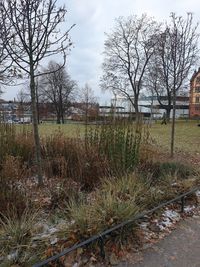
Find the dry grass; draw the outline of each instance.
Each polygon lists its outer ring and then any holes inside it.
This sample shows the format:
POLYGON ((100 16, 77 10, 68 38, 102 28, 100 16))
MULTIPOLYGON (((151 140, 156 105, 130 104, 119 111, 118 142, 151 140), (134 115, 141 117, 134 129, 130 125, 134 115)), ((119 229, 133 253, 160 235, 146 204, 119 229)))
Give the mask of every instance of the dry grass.
MULTIPOLYGON (((30 131, 32 126, 17 126, 17 135, 11 129, 7 129, 9 133, 6 138, 9 151, 5 145, 2 162, 0 166, 0 183, 2 191, 0 206, 5 214, 2 218, 0 230, 4 243, 6 235, 13 236, 12 240, 2 246, 6 248, 5 255, 11 251, 16 244, 17 249, 22 251, 23 258, 32 250, 30 240, 32 235, 24 222, 29 220, 29 214, 24 213, 27 206, 26 199, 36 200, 40 203, 47 201, 43 210, 54 213, 59 212, 59 216, 72 223, 66 223, 60 234, 74 242, 79 241, 104 230, 116 224, 129 219, 139 212, 154 206, 194 187, 198 181, 198 174, 191 168, 176 161, 164 162, 159 158, 160 148, 164 151, 168 151, 170 136, 170 125, 164 126, 157 123, 150 128, 151 137, 148 130, 140 137, 135 139, 135 132, 131 125, 130 131, 124 128, 105 127, 96 132, 93 125, 93 132, 89 133, 86 139, 80 137, 84 136, 84 127, 70 124, 59 126, 51 124, 41 124, 40 128, 43 160, 45 159, 44 169, 46 174, 45 181, 46 188, 35 188, 38 194, 34 194, 34 184, 30 185, 27 196, 19 185, 26 185, 25 178, 31 176, 27 169, 33 170, 33 143, 30 131), (10 211, 12 207, 10 203, 14 203, 16 211, 22 210, 16 219, 10 211), (28 248, 28 253, 24 256, 23 251, 24 246, 28 248), (9 145, 12 139, 12 146, 9 145), (152 146, 152 139, 155 145, 152 146)), ((177 136, 176 149, 182 153, 198 153, 199 133, 200 128, 193 122, 177 122, 177 136)), ((128 235, 135 230, 134 226, 132 230, 124 228, 124 234, 128 235)), ((2 134, 2 145, 5 139, 2 134)), ((30 215, 30 225, 32 220, 30 215)), ((32 206, 29 210, 33 211, 32 206)))
POLYGON ((41 254, 45 251, 43 251, 41 246, 32 240, 34 234, 36 234, 33 230, 36 223, 38 222, 39 214, 38 212, 34 212, 27 209, 23 213, 20 218, 19 218, 17 213, 13 210, 11 216, 6 216, 2 215, 2 219, 0 219, 0 252, 1 258, 3 255, 3 261, 0 265, 3 266, 14 266, 14 263, 20 264, 19 266, 31 266, 33 261, 33 262, 38 260, 37 256, 41 257, 41 254))
MULTIPOLYGON (((185 152, 198 153, 200 146, 200 129, 197 125, 197 121, 177 121, 176 125, 175 146, 176 151, 181 151, 185 152)), ((55 133, 60 132, 69 137, 83 136, 84 132, 84 125, 75 123, 71 124, 59 125, 51 123, 44 123, 39 126, 41 136, 47 136, 55 133)), ((157 144, 167 151, 169 150, 170 144, 171 124, 166 125, 162 125, 158 122, 153 124, 150 130, 151 136, 157 144)), ((31 125, 21 126, 23 125, 17 125, 18 131, 22 131, 24 127, 27 129, 31 129, 31 125)))
POLYGON ((77 240, 88 237, 92 235, 100 232, 108 228, 121 222, 129 219, 141 211, 143 207, 139 202, 141 195, 144 195, 144 185, 141 184, 135 174, 134 174, 119 178, 106 179, 103 183, 101 187, 85 200, 84 198, 81 202, 72 200, 69 204, 67 208, 71 219, 73 223, 69 224, 67 228, 61 230, 62 235, 67 236, 76 236, 77 240))
MULTIPOLYGON (((175 140, 175 148, 176 152, 191 153, 196 153, 194 154, 200 153, 200 127, 197 127, 197 122, 195 121, 177 121, 176 125, 175 140)), ((161 125, 160 123, 156 123, 150 128, 150 132, 151 136, 155 141, 163 149, 168 152, 170 148, 170 146, 171 124, 165 125, 161 125)))

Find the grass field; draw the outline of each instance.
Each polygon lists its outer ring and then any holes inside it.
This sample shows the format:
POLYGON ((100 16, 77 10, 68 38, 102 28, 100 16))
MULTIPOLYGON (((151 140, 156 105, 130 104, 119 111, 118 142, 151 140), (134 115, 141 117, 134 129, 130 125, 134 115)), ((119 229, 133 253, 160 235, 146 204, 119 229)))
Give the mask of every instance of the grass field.
MULTIPOLYGON (((200 153, 200 127, 197 127, 198 122, 194 121, 177 121, 176 125, 175 140, 175 150, 178 152, 193 153, 197 154, 200 153)), ((40 135, 45 136, 60 132, 70 137, 76 137, 82 135, 84 132, 85 127, 83 124, 79 124, 71 123, 63 125, 59 125, 51 123, 44 123, 39 126, 40 135)), ((171 128, 171 124, 162 125, 158 122, 153 124, 149 129, 150 135, 153 141, 154 142, 165 150, 169 152, 170 144, 171 128)), ((31 126, 27 125, 26 127, 31 129, 31 126)), ((17 126, 21 128, 23 126, 17 126)), ((90 126, 93 127, 95 126, 90 126)))
MULTIPOLYGON (((194 121, 186 121, 182 122, 182 121, 176 123, 175 140, 175 148, 179 153, 179 151, 191 153, 200 153, 200 127, 197 126, 198 123, 194 121)), ((158 124, 154 124, 151 128, 150 130, 151 136, 156 142, 164 148, 164 149, 169 150, 170 146, 171 126, 171 124, 165 125, 158 124)))

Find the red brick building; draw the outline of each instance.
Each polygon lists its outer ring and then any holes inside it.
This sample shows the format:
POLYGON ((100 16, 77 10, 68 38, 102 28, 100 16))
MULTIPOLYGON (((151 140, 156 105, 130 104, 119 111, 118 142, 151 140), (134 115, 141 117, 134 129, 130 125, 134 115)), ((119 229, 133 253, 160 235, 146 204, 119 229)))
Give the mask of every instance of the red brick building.
POLYGON ((189 114, 190 118, 200 118, 200 69, 199 67, 198 71, 195 71, 190 81, 190 99, 189 110, 189 114))

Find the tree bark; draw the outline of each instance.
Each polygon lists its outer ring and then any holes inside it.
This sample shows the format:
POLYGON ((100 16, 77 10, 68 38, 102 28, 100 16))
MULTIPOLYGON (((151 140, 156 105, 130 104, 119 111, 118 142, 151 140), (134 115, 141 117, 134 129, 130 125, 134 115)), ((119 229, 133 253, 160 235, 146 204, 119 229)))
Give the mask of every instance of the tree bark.
POLYGON ((57 124, 61 124, 60 117, 59 113, 58 115, 57 113, 57 124))
POLYGON ((40 120, 39 107, 39 101, 38 88, 38 84, 35 83, 35 87, 36 97, 36 102, 37 112, 37 116, 38 124, 40 124, 40 120))
POLYGON ((140 118, 139 110, 138 103, 138 96, 135 96, 134 102, 135 114, 135 118, 136 122, 139 122, 140 118))
POLYGON ((166 121, 169 122, 170 121, 170 117, 171 109, 167 108, 166 109, 166 121))
POLYGON ((36 100, 36 92, 34 72, 33 66, 30 66, 30 84, 31 98, 32 118, 33 130, 35 146, 35 157, 37 169, 38 183, 39 186, 43 185, 42 163, 41 156, 41 151, 39 134, 38 127, 37 105, 36 100))
POLYGON ((173 107, 172 122, 171 137, 171 158, 175 157, 174 156, 174 151, 175 135, 175 122, 176 106, 176 91, 177 90, 173 89, 173 107))

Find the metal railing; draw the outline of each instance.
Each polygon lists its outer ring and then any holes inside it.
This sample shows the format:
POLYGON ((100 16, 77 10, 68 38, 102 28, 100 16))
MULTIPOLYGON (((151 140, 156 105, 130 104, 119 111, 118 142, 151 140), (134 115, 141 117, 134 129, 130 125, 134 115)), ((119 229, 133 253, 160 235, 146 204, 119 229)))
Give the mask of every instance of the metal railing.
POLYGON ((62 257, 77 249, 85 246, 95 242, 98 242, 100 249, 100 254, 104 259, 105 255, 104 244, 104 239, 109 235, 115 231, 120 229, 128 225, 132 225, 135 221, 140 219, 147 215, 151 214, 157 210, 162 208, 168 205, 178 201, 181 200, 181 212, 184 212, 185 198, 189 195, 199 190, 200 190, 200 188, 198 187, 197 187, 193 189, 176 197, 173 199, 163 203, 149 210, 139 214, 130 219, 119 224, 111 228, 104 231, 99 234, 95 235, 84 241, 74 245, 71 247, 64 250, 60 253, 45 260, 39 263, 33 265, 32 267, 39 267, 46 266, 50 263, 55 262, 57 261, 60 265, 58 266, 62 266, 61 262, 58 260, 62 257))

